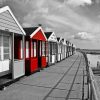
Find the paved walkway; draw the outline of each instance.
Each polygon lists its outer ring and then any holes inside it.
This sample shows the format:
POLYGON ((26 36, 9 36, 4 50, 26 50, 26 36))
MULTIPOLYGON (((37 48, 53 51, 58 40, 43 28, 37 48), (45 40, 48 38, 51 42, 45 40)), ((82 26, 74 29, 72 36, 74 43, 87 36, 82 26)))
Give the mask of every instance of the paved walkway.
MULTIPOLYGON (((76 53, 76 54, 54 65, 47 68, 46 68, 40 72, 38 72, 27 77, 22 78, 21 80, 7 87, 6 90, 2 91, 0 91, 0 100, 82 100, 83 93, 83 82, 86 82, 86 76, 85 61, 83 55, 80 53, 76 53), (83 72, 84 70, 84 74, 83 76, 83 72)), ((87 95, 87 91, 84 92, 84 96, 86 99, 87 95)), ((85 86, 84 86, 85 89, 87 87, 85 86)))

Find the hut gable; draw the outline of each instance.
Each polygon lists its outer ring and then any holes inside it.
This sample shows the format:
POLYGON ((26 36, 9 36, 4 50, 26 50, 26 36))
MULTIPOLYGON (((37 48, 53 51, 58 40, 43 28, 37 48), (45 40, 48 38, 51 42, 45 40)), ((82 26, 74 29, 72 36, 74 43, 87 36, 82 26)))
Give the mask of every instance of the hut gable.
POLYGON ((19 34, 24 34, 25 36, 25 33, 23 29, 13 14, 11 10, 8 6, 1 8, 0 11, 0 29, 2 30, 11 32, 19 34))
POLYGON ((57 38, 54 32, 47 32, 45 33, 48 40, 48 41, 57 42, 57 38))
POLYGON ((30 38, 38 40, 41 40, 46 41, 47 39, 44 33, 44 32, 41 27, 27 27, 29 28, 24 28, 25 32, 26 32, 26 36, 30 36, 30 38))

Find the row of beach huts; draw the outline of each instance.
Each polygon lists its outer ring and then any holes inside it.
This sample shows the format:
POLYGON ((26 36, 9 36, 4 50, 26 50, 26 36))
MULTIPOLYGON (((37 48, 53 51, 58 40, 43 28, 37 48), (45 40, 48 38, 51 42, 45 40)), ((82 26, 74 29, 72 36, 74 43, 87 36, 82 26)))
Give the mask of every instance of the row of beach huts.
POLYGON ((44 32, 44 31, 41 26, 36 27, 32 27, 22 28, 22 27, 17 20, 13 14, 11 10, 7 5, 6 7, 0 8, 0 85, 4 84, 9 81, 6 79, 13 80, 14 80, 26 75, 29 75, 33 73, 45 68, 62 60, 74 54, 75 52, 75 45, 71 43, 65 39, 60 37, 57 37, 55 33, 53 32, 44 32))

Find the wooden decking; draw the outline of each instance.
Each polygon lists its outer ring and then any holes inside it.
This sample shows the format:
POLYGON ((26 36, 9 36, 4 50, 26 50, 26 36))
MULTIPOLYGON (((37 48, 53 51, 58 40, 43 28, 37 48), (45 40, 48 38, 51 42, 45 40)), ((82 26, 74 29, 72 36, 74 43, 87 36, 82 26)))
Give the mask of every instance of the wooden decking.
POLYGON ((31 75, 23 78, 17 82, 14 83, 6 88, 6 90, 2 91, 0 91, 0 100, 85 100, 87 97, 87 78, 86 67, 85 60, 82 54, 80 53, 76 53, 76 54, 56 64, 44 69, 44 70, 41 71, 31 75))

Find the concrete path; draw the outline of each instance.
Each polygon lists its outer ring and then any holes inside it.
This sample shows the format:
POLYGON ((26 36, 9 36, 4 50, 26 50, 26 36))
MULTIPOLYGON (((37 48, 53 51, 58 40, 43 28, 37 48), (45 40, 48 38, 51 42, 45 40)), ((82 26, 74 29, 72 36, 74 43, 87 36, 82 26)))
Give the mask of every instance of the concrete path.
MULTIPOLYGON (((31 75, 27 77, 22 78, 21 80, 7 87, 6 90, 2 91, 0 91, 0 100, 82 100, 83 92, 83 80, 86 79, 86 75, 83 75, 83 70, 85 74, 86 72, 86 67, 84 58, 82 54, 80 53, 76 53, 76 54, 62 61, 41 71, 31 75)), ((85 99, 87 96, 87 91, 85 91, 85 99)), ((84 87, 87 89, 85 85, 84 87)))

